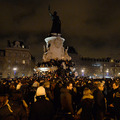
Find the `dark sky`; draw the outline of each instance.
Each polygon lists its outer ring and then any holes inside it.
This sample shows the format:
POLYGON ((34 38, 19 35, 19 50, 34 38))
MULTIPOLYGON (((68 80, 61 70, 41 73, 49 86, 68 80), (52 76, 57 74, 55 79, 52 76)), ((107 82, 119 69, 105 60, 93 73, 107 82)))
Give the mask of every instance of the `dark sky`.
POLYGON ((7 44, 7 40, 13 41, 16 40, 21 40, 30 45, 30 50, 33 56, 34 56, 38 59, 42 59, 43 49, 43 45, 46 45, 44 40, 50 32, 52 22, 51 18, 48 13, 48 5, 50 4, 52 12, 57 11, 58 15, 60 18, 62 25, 62 37, 65 38, 65 45, 73 46, 80 55, 87 57, 111 57, 120 58, 120 0, 0 0, 0 49, 6 48, 7 44))

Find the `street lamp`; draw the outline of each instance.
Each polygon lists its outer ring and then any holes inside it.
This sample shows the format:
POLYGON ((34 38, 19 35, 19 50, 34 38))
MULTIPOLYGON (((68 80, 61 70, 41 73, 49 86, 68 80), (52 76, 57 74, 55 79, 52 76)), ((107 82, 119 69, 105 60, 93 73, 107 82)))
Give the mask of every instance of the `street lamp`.
POLYGON ((106 70, 107 76, 109 75, 109 69, 106 70))
POLYGON ((82 72, 82 76, 84 76, 84 74, 85 70, 83 69, 80 71, 82 72))
POLYGON ((13 69, 14 73, 14 77, 16 75, 17 67, 15 67, 13 69))

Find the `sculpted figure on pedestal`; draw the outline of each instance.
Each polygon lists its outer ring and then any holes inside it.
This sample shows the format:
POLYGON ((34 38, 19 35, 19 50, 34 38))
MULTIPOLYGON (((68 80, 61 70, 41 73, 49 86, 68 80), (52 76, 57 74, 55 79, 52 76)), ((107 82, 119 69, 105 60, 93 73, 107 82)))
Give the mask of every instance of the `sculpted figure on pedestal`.
POLYGON ((59 18, 59 16, 57 16, 57 12, 55 10, 54 13, 51 13, 50 6, 49 6, 48 10, 53 22, 52 25, 51 32, 49 33, 61 33, 61 22, 59 18))

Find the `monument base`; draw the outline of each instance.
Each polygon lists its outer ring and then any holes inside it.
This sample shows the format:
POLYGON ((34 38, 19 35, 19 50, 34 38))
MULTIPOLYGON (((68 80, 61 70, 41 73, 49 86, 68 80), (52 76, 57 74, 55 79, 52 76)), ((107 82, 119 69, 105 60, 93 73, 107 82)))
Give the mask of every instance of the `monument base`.
POLYGON ((48 37, 45 39, 46 45, 43 56, 43 61, 45 61, 46 62, 52 60, 50 59, 61 60, 69 60, 67 61, 71 60, 71 57, 68 55, 67 50, 69 49, 64 49, 63 44, 65 40, 65 39, 61 37, 60 38, 61 34, 58 35, 56 32, 56 34, 54 33, 53 32, 54 36, 48 37), (55 36, 56 35, 58 36, 55 36))

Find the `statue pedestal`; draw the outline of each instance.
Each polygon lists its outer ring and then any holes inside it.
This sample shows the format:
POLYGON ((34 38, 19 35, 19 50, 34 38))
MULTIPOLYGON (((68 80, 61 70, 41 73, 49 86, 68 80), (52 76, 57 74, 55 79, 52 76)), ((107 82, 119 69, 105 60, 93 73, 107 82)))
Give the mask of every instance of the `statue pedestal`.
POLYGON ((62 35, 56 35, 58 36, 53 35, 55 36, 48 37, 45 39, 46 45, 46 50, 44 51, 46 51, 43 55, 43 59, 46 63, 46 61, 50 61, 51 59, 64 60, 71 60, 71 57, 68 55, 67 50, 68 49, 64 49, 63 44, 65 40, 64 38, 60 37, 62 35))

